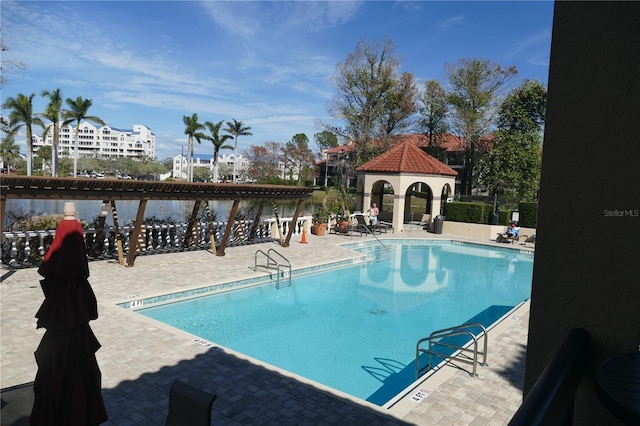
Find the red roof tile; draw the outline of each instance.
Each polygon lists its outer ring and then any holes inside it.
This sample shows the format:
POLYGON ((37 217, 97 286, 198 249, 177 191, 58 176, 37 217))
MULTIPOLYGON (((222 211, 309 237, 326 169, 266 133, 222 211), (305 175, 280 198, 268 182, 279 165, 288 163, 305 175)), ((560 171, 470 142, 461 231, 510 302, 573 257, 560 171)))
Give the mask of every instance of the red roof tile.
POLYGON ((363 164, 355 170, 360 171, 392 173, 409 173, 428 174, 456 176, 457 172, 420 149, 416 142, 415 137, 419 137, 422 135, 413 135, 403 138, 403 142, 395 146, 388 151, 373 159, 363 164))
POLYGON ((351 151, 354 147, 353 143, 348 145, 342 145, 335 147, 326 149, 324 152, 328 154, 334 153, 338 153, 351 151))

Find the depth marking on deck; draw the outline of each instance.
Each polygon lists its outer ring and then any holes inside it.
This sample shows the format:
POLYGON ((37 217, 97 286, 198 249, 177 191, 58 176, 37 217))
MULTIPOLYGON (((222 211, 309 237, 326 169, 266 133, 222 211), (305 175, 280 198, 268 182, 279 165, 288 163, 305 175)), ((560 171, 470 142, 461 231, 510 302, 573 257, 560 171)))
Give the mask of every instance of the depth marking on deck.
POLYGON ((422 401, 425 398, 430 395, 431 391, 431 390, 424 388, 422 388, 414 394, 411 398, 413 401, 418 402, 422 401))

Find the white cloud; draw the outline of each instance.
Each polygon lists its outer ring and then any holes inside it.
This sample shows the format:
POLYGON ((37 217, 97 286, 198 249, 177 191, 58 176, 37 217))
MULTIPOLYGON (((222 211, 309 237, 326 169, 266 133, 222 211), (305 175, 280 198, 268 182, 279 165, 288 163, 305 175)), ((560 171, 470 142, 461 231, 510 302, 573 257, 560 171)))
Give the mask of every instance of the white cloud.
POLYGON ((515 57, 524 51, 541 46, 541 45, 545 45, 545 50, 548 50, 548 46, 550 46, 551 38, 551 29, 547 29, 531 35, 527 37, 523 40, 519 42, 513 50, 509 53, 508 57, 511 58, 515 57))
POLYGON ((337 26, 346 24, 356 15, 365 2, 359 1, 299 1, 293 2, 263 1, 255 2, 203 2, 203 6, 216 24, 230 34, 247 38, 258 37, 266 32, 273 33, 288 34, 297 31, 322 31, 337 26))
POLYGON ((437 24, 437 28, 441 30, 446 30, 464 21, 465 19, 464 15, 459 15, 452 17, 440 22, 437 24))

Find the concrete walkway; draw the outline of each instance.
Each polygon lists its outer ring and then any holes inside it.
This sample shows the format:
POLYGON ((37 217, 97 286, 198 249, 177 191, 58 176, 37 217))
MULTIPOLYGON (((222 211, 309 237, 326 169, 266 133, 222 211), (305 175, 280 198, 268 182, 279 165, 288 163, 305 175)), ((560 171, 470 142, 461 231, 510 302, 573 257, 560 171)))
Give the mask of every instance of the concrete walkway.
MULTIPOLYGON (((293 239, 290 249, 269 244, 228 248, 224 257, 217 257, 205 251, 138 256, 134 267, 126 268, 109 261, 90 262, 90 281, 98 299, 100 318, 90 324, 103 347, 96 353, 102 373, 103 394, 110 418, 108 425, 163 425, 167 412, 169 387, 173 380, 178 378, 219 396, 214 404, 214 425, 315 425, 319 424, 416 425, 505 425, 521 403, 528 320, 528 303, 509 314, 489 334, 489 366, 479 368, 479 377, 472 378, 465 372, 450 366, 444 367, 413 389, 390 408, 382 408, 348 396, 229 350, 209 347, 191 335, 116 306, 116 303, 260 275, 252 271, 255 250, 275 247, 291 260, 295 268, 359 256, 339 244, 373 238, 356 236, 328 235, 321 237, 309 235, 307 244, 299 244, 299 237, 293 239)), ((34 315, 43 299, 36 268, 13 270, 3 267, 0 291, 1 360, 0 385, 2 389, 34 381, 36 369, 33 353, 45 331, 35 329, 34 315)), ((385 238, 448 238, 452 236, 430 234, 417 230, 381 236, 385 238)), ((25 408, 24 417, 30 413, 30 406, 25 408)))

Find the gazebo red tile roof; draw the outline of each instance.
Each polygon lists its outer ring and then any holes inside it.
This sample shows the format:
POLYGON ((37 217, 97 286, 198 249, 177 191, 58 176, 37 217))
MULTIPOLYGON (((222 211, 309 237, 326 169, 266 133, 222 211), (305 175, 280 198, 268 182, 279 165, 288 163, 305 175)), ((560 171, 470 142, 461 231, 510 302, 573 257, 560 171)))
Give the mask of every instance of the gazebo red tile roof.
POLYGON ((407 137, 403 142, 395 146, 388 151, 369 161, 358 167, 355 171, 362 172, 401 173, 409 173, 439 175, 456 176, 457 172, 420 149, 416 143, 411 137, 407 137))

